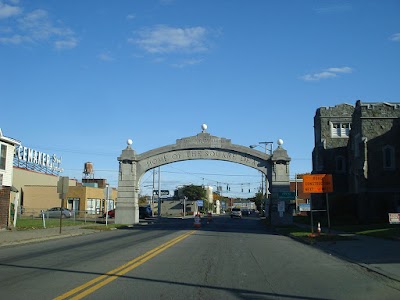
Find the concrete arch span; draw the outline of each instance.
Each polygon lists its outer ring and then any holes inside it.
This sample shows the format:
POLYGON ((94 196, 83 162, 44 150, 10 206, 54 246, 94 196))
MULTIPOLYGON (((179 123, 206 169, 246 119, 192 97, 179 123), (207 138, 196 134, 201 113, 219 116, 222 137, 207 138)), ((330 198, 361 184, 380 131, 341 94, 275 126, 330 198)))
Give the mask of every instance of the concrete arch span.
POLYGON ((218 160, 241 164, 258 170, 266 174, 269 166, 269 161, 270 155, 248 148, 238 145, 232 145, 230 147, 218 148, 205 146, 199 147, 190 147, 175 149, 171 146, 160 148, 146 152, 138 156, 138 173, 144 173, 154 168, 176 162, 191 160, 218 160))
POLYGON ((258 170, 266 175, 270 192, 272 193, 280 190, 284 191, 289 189, 289 169, 288 165, 290 160, 286 151, 280 146, 270 155, 264 153, 241 145, 232 144, 231 140, 210 135, 204 131, 194 136, 188 137, 176 140, 175 144, 165 146, 148 151, 138 155, 132 148, 130 144, 123 150, 121 156, 118 157, 119 165, 118 195, 115 222, 118 224, 135 224, 139 223, 139 211, 138 206, 139 184, 142 177, 146 172, 157 167, 176 162, 192 160, 217 160, 235 163, 250 167, 258 170))

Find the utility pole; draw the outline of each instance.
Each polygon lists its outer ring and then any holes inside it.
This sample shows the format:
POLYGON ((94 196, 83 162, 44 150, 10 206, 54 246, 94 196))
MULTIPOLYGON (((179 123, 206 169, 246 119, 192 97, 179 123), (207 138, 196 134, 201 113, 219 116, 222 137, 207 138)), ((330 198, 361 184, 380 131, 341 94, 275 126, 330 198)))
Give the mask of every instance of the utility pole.
POLYGON ((152 191, 151 202, 152 216, 154 216, 154 197, 155 181, 155 169, 153 169, 153 178, 152 191))
POLYGON ((161 192, 160 179, 161 181, 160 167, 158 167, 158 218, 162 217, 161 216, 161 192))
POLYGON ((295 201, 296 209, 295 207, 296 213, 297 215, 297 211, 298 203, 297 205, 298 197, 298 187, 297 178, 297 174, 295 174, 295 201))

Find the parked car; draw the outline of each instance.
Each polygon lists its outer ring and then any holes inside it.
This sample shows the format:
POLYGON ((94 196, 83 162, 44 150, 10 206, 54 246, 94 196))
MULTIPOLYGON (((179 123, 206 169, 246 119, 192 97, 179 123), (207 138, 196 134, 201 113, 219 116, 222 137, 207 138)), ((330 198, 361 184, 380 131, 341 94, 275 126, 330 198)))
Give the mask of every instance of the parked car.
POLYGON ((242 215, 245 216, 247 216, 251 214, 251 211, 248 209, 243 209, 242 211, 242 215))
POLYGON ((66 208, 57 207, 53 207, 45 211, 42 211, 39 216, 42 217, 44 214, 44 217, 49 218, 60 218, 60 214, 62 218, 68 218, 72 217, 73 213, 69 210, 66 208))
POLYGON ((150 206, 140 206, 139 209, 139 218, 143 219, 148 217, 152 217, 152 211, 150 206))
POLYGON ((242 218, 242 213, 240 208, 232 208, 230 216, 232 217, 230 218, 242 218))
MULTIPOLYGON (((115 209, 111 210, 109 210, 108 213, 108 218, 115 218, 115 209)), ((106 215, 105 212, 103 216, 105 219, 106 215)))

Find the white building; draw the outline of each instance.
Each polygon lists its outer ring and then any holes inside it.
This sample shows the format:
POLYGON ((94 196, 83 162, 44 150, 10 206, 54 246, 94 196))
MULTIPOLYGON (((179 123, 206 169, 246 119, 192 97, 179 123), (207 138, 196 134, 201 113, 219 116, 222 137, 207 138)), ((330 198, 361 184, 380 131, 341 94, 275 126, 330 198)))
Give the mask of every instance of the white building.
POLYGON ((13 159, 15 150, 15 146, 21 144, 18 141, 3 135, 1 128, 0 129, 0 229, 4 229, 9 226, 10 206, 10 200, 11 192, 16 192, 12 185, 13 177, 13 159))

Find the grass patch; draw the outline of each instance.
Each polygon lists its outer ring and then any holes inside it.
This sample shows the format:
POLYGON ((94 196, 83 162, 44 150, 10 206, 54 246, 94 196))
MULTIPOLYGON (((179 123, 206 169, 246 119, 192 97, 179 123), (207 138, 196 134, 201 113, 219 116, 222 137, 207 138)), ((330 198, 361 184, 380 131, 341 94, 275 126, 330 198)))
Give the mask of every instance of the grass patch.
MULTIPOLYGON (((387 223, 369 224, 357 224, 354 218, 343 216, 345 217, 337 217, 333 218, 332 223, 331 229, 334 230, 343 232, 369 236, 386 239, 396 240, 400 239, 400 225, 392 225, 387 223)), ((297 223, 310 225, 310 217, 306 216, 296 216, 292 219, 297 223)), ((324 218, 314 218, 314 226, 316 226, 317 222, 320 222, 322 227, 327 227, 327 220, 324 218)))
POLYGON ((329 234, 321 233, 321 234, 317 236, 311 237, 311 232, 308 230, 295 226, 286 226, 282 227, 277 227, 276 229, 278 233, 289 236, 299 239, 304 242, 310 244, 312 244, 316 242, 330 242, 344 240, 353 240, 353 238, 352 237, 334 234, 329 234))
POLYGON ((395 240, 400 239, 400 227, 396 227, 392 228, 385 228, 368 230, 356 232, 356 234, 365 235, 379 238, 395 240))
POLYGON ((400 238, 400 225, 380 224, 370 224, 368 225, 356 225, 338 226, 333 229, 338 230, 356 234, 370 236, 378 238, 389 239, 395 240, 400 238))
MULTIPOLYGON (((17 220, 16 229, 19 230, 39 229, 43 229, 43 223, 42 219, 28 219, 30 218, 24 219, 22 218, 17 220)), ((62 222, 62 226, 75 226, 85 224, 83 221, 78 221, 71 219, 63 219, 62 222)), ((45 224, 47 229, 48 228, 59 227, 60 225, 60 220, 58 219, 46 219, 46 220, 45 224)))
MULTIPOLYGON (((111 223, 106 226, 105 223, 97 223, 81 221, 76 220, 67 218, 62 220, 62 227, 73 226, 82 226, 79 228, 85 229, 89 229, 105 231, 109 230, 120 229, 127 229, 132 226, 111 223)), ((21 230, 44 229, 42 219, 38 218, 33 219, 31 218, 21 218, 17 220, 17 224, 16 229, 21 230)), ((46 228, 51 228, 60 227, 60 219, 56 218, 50 218, 45 220, 46 228)))

